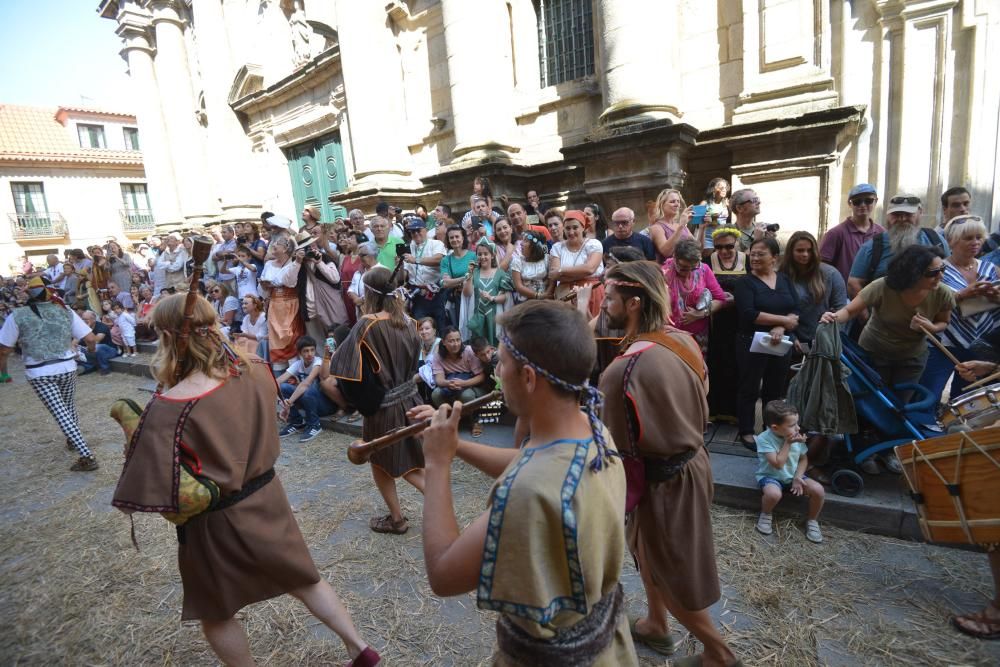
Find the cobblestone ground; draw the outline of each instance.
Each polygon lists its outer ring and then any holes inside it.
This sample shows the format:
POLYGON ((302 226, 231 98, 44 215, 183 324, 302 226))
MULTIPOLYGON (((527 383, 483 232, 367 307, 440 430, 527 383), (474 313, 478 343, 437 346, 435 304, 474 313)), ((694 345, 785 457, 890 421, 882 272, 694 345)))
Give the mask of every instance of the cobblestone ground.
MULTIPOLYGON (((181 599, 172 526, 156 515, 135 517, 140 552, 131 545, 129 519, 108 506, 122 461, 121 433, 106 414, 117 397, 148 401, 138 378, 121 375, 80 377, 77 394, 84 432, 101 461, 99 472, 70 473, 72 459, 56 426, 24 382, 17 362, 11 363, 16 383, 0 386, 0 592, 0 663, 12 665, 191 665, 216 664, 196 625, 179 622, 181 599)), ((717 508, 713 521, 724 596, 712 611, 747 665, 1000 665, 1000 646, 959 636, 947 626, 950 612, 980 607, 990 587, 983 555, 826 528, 822 547, 807 543, 798 524, 783 520, 770 540, 755 534, 751 514, 717 508)), ((349 465, 344 453, 348 438, 327 432, 308 444, 288 443, 277 467, 320 571, 337 586, 363 635, 385 655, 387 665, 488 665, 494 646, 493 614, 478 612, 472 595, 443 600, 430 593, 423 572, 419 494, 401 484, 404 509, 411 521, 411 531, 401 538, 368 532, 367 520, 382 509, 366 468, 349 465)), ((336 664, 347 658, 340 642, 294 601, 286 597, 252 606, 241 614, 259 663, 277 665, 336 664)), ((462 522, 483 510, 490 480, 463 465, 457 465, 455 498, 462 522)), ((631 614, 643 613, 644 600, 636 571, 627 557, 624 580, 631 614)), ((666 665, 666 658, 640 648, 644 665, 666 665)), ((683 642, 679 656, 699 650, 695 641, 683 642)))

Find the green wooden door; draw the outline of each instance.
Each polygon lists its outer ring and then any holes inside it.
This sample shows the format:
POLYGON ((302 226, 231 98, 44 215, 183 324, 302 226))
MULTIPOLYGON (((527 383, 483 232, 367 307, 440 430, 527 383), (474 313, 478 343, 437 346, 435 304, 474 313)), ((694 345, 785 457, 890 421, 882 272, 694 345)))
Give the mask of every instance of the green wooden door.
POLYGON ((288 163, 297 213, 306 205, 313 205, 320 209, 323 222, 331 222, 338 216, 346 216, 346 210, 340 206, 330 206, 329 195, 343 191, 346 187, 346 175, 343 168, 343 154, 339 132, 287 149, 288 163))

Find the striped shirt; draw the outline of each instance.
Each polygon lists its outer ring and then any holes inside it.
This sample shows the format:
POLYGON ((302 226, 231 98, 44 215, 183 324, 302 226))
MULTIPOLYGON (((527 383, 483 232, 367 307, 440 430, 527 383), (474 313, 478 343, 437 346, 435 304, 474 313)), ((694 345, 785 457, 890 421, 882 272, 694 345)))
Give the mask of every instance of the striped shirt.
MULTIPOLYGON (((1000 309, 992 309, 967 317, 962 316, 959 308, 954 308, 948 326, 942 335, 945 346, 967 349, 974 343, 993 331, 1000 322, 1000 309)), ((969 285, 958 269, 946 260, 942 283, 957 293, 969 285)), ((977 281, 993 282, 998 280, 997 268, 990 262, 977 260, 977 281)))

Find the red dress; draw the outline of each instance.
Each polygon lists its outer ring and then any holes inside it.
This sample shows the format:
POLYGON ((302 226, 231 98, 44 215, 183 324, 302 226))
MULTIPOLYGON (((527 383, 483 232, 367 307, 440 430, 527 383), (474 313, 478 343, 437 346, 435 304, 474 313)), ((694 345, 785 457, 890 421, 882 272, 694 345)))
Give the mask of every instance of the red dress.
POLYGON ((341 283, 341 289, 349 320, 349 324, 352 328, 357 320, 357 310, 354 306, 354 302, 350 297, 348 293, 354 275, 361 267, 361 258, 357 257, 353 259, 348 255, 344 255, 340 269, 341 283))

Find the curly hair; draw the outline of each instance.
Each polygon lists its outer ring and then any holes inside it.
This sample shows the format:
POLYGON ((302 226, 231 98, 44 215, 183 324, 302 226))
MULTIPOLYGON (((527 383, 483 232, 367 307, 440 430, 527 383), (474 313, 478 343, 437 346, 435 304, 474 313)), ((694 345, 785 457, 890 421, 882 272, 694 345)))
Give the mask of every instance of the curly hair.
POLYGON ((886 286, 894 290, 899 291, 914 287, 920 281, 935 258, 945 258, 942 250, 935 246, 911 245, 897 255, 893 257, 889 263, 885 280, 886 286))

